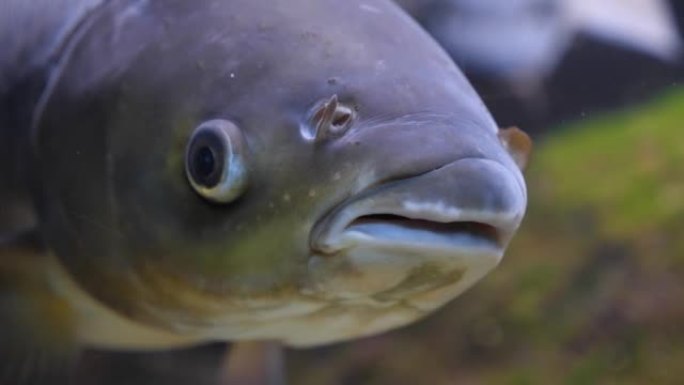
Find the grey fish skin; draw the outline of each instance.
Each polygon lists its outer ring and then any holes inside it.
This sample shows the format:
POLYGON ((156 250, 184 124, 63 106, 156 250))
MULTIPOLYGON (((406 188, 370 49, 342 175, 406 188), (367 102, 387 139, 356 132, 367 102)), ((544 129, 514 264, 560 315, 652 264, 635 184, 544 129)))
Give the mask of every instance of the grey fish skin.
POLYGON ((26 198, 28 194, 26 175, 29 171, 26 164, 24 151, 28 144, 28 127, 36 103, 45 85, 50 68, 57 56, 60 46, 79 22, 102 2, 102 0, 1 0, 0 5, 0 180, 0 201, 4 202, 0 210, 0 233, 20 230, 35 224, 34 214, 31 209, 31 204, 26 198))
POLYGON ((4 135, 28 135, 14 164, 28 168, 38 230, 48 252, 38 261, 55 298, 73 321, 66 327, 78 344, 111 348, 155 349, 214 340, 273 339, 297 346, 317 345, 381 332, 419 319, 467 289, 497 264, 525 214, 526 189, 519 165, 519 130, 502 135, 481 100, 449 57, 412 19, 390 1, 279 0, 127 1, 108 1, 85 13, 56 51, 53 64, 44 66, 47 80, 23 125, 2 128, 4 135))

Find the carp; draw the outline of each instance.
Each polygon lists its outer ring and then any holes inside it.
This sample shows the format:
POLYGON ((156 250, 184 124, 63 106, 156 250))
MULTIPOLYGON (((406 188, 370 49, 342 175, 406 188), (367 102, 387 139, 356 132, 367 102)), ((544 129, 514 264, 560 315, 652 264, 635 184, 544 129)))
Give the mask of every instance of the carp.
POLYGON ((445 52, 411 18, 390 0, 206 0, 72 1, 5 1, 0 40, 7 43, 0 67, 2 163, 0 179, 4 223, 0 257, 0 347, 14 362, 37 352, 60 358, 83 347, 132 350, 163 349, 215 341, 276 340, 292 346, 311 346, 375 334, 418 320, 465 291, 497 265, 523 217, 528 196, 521 170, 531 146, 528 137, 516 128, 500 130, 474 89, 445 52))

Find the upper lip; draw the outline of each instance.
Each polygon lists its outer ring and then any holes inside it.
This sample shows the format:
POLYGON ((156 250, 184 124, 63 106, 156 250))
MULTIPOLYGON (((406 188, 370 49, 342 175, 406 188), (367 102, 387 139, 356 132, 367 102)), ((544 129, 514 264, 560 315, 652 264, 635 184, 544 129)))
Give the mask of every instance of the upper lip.
POLYGON ((375 186, 340 204, 314 226, 311 236, 311 247, 317 253, 327 255, 334 254, 359 242, 359 235, 367 243, 371 242, 380 247, 399 246, 422 249, 441 249, 448 254, 455 252, 464 253, 482 251, 482 247, 499 252, 503 250, 517 228, 524 213, 526 201, 526 191, 520 175, 495 161, 481 158, 464 158, 425 173, 375 186))

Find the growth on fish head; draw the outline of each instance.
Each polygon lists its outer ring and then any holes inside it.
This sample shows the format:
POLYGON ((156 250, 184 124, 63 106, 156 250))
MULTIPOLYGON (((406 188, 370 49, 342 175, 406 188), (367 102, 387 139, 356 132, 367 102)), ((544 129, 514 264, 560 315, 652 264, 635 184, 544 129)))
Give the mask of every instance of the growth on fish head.
POLYGON ((527 191, 518 164, 530 147, 520 130, 501 134, 481 100, 447 55, 406 15, 389 1, 313 1, 298 0, 190 2, 179 1, 111 2, 90 19, 66 47, 34 124, 37 163, 41 168, 39 195, 46 237, 74 280, 99 301, 131 320, 199 339, 279 339, 293 345, 312 345, 376 333, 415 321, 463 292, 496 265, 524 215, 527 191))

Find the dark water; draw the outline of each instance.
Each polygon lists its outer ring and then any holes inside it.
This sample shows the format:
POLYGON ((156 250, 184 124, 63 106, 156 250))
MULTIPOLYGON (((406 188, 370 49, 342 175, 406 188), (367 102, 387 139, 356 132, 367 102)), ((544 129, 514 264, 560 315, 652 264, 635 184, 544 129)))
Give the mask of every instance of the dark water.
POLYGON ((538 94, 522 97, 512 92, 507 84, 474 74, 470 74, 470 78, 501 126, 518 125, 538 139, 550 133, 561 124, 586 118, 608 111, 629 108, 649 100, 665 89, 677 87, 684 79, 684 68, 680 62, 665 62, 641 53, 624 49, 581 34, 576 40, 550 78, 544 81, 538 94))

